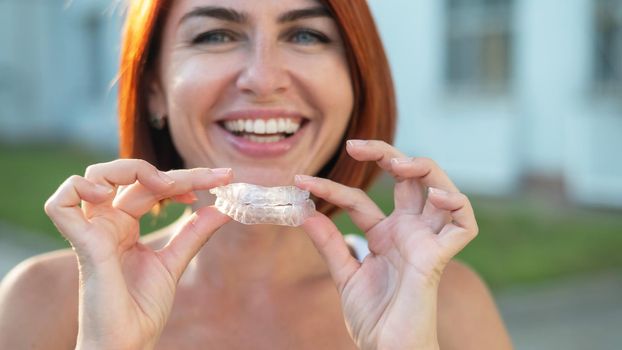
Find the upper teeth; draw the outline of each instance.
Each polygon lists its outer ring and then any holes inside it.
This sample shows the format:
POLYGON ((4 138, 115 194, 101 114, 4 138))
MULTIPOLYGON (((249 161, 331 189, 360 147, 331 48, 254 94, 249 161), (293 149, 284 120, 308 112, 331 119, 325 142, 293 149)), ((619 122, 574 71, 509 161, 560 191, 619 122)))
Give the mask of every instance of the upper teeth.
POLYGON ((256 120, 248 119, 242 119, 226 121, 224 125, 227 130, 235 132, 243 132, 259 134, 268 134, 283 133, 294 134, 300 127, 300 122, 286 118, 279 118, 277 119, 254 119, 256 120))

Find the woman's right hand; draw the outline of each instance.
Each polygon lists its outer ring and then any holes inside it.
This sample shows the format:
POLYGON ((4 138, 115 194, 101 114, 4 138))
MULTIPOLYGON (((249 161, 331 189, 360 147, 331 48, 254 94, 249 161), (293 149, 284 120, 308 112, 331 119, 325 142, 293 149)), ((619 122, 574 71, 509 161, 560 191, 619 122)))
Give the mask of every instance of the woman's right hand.
POLYGON ((142 160, 125 159, 89 166, 84 177, 73 176, 66 180, 45 204, 45 210, 61 233, 69 240, 78 258, 80 278, 79 299, 79 328, 76 349, 142 349, 154 347, 170 313, 178 280, 190 261, 215 231, 231 219, 211 207, 206 207, 197 211, 181 225, 178 231, 164 248, 155 251, 139 242, 139 219, 161 200, 167 198, 174 198, 187 203, 196 199, 193 191, 204 190, 230 183, 232 174, 230 169, 205 169, 175 170, 164 173, 142 160))

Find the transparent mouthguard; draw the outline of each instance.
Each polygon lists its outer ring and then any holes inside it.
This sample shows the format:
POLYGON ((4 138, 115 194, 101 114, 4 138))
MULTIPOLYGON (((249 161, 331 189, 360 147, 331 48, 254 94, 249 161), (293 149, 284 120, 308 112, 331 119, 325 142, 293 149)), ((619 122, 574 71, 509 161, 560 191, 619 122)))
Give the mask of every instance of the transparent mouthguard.
POLYGON ((310 216, 315 212, 315 206, 313 201, 309 199, 309 193, 294 186, 266 187, 244 183, 234 183, 228 185, 210 189, 210 193, 218 196, 215 205, 220 212, 243 224, 269 224, 289 226, 299 226, 310 216))

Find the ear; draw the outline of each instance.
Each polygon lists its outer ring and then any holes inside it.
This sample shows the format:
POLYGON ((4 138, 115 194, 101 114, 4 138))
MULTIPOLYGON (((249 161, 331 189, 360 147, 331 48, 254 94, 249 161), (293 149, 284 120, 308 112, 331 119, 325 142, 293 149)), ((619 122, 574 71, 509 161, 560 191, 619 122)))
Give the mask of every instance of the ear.
POLYGON ((146 77, 147 81, 148 93, 148 107, 150 115, 155 116, 164 116, 168 114, 168 107, 167 107, 165 91, 162 84, 158 74, 154 74, 153 72, 149 72, 146 77))

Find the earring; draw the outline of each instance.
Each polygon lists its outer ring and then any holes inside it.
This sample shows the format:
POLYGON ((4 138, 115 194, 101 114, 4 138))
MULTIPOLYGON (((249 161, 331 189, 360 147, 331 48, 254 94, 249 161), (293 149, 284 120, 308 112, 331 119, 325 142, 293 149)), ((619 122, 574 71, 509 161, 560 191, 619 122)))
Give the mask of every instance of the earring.
POLYGON ((162 130, 166 124, 166 115, 158 115, 152 114, 149 119, 149 122, 152 127, 158 130, 162 130))

